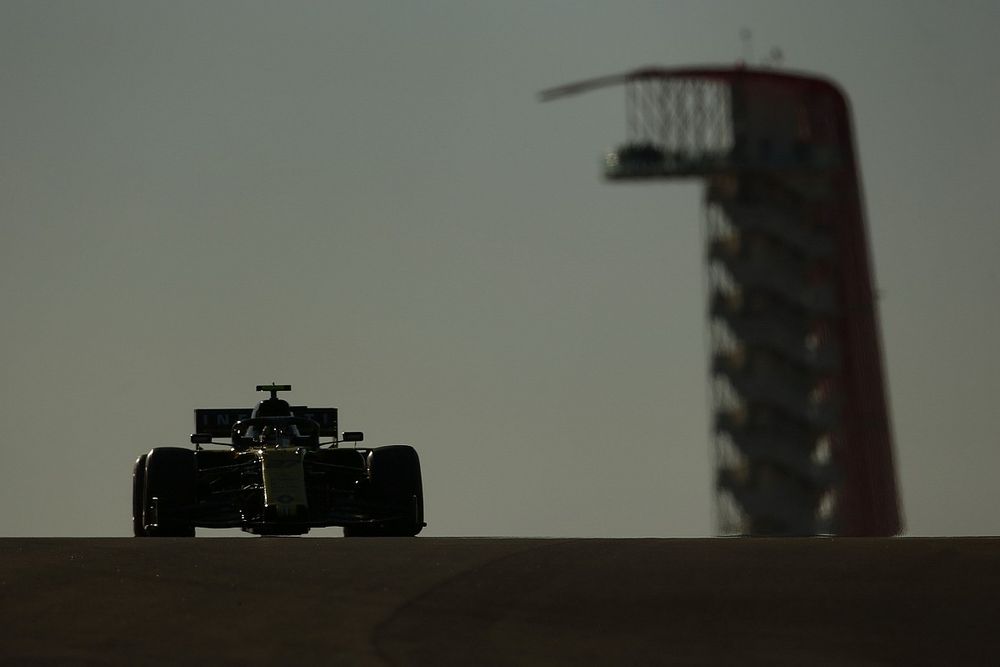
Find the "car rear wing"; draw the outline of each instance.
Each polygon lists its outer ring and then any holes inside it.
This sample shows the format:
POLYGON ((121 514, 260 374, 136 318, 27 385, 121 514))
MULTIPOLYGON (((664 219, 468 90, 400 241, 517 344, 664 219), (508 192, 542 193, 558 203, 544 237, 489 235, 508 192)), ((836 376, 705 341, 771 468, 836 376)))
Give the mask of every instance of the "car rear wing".
MULTIPOLYGON (((195 432, 201 434, 207 434, 215 438, 230 437, 232 428, 238 421, 251 418, 252 409, 244 408, 224 408, 220 409, 195 409, 195 432)), ((291 406, 292 416, 314 420, 319 426, 319 437, 331 437, 335 439, 339 439, 337 408, 311 408, 304 406, 291 406)))

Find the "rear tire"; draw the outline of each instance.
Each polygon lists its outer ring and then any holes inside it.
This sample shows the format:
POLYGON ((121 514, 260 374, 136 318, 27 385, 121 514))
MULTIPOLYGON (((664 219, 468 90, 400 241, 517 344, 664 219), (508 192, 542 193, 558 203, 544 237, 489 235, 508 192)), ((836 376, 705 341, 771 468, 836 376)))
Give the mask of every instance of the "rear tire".
POLYGON ((194 537, 194 511, 197 503, 196 484, 196 467, 193 450, 181 448, 162 447, 153 449, 146 458, 142 514, 144 534, 151 537, 194 537))
POLYGON ((344 537, 411 537, 417 535, 424 526, 423 512, 422 480, 418 454, 412 447, 405 445, 393 445, 374 449, 371 453, 370 472, 371 480, 362 498, 376 505, 396 507, 410 516, 405 518, 344 527, 344 537))

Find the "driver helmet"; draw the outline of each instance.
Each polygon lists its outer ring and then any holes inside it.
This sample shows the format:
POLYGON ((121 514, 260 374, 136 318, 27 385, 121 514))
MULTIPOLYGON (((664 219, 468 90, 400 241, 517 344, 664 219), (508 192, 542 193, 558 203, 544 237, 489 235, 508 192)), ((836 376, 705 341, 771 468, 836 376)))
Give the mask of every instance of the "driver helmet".
POLYGON ((290 434, 284 426, 278 425, 266 425, 261 428, 260 433, 257 438, 258 443, 266 446, 279 447, 287 446, 291 444, 290 434))

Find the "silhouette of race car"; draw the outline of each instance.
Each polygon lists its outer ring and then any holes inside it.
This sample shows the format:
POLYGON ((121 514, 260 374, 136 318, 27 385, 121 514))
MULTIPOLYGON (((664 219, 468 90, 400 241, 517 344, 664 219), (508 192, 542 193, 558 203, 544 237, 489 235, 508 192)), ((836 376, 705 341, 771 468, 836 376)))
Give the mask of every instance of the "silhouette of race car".
POLYGON ((133 526, 135 537, 194 536, 196 527, 213 528, 237 527, 256 535, 301 535, 315 527, 342 526, 345 536, 416 536, 424 526, 421 471, 417 451, 405 444, 361 449, 362 432, 338 433, 337 409, 291 406, 276 395, 280 391, 290 391, 291 385, 257 385, 257 390, 271 393, 253 409, 195 409, 196 433, 190 437, 194 448, 158 447, 138 457, 133 470, 133 526), (204 449, 203 445, 223 445, 225 450, 204 449), (214 440, 228 437, 229 443, 214 440))

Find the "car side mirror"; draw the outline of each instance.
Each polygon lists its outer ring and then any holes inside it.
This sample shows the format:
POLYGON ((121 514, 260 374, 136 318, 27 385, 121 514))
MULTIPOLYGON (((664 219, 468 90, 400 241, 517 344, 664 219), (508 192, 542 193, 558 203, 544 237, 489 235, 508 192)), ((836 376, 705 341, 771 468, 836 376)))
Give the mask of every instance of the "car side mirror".
POLYGON ((363 432, 344 432, 342 438, 341 442, 358 442, 363 441, 364 437, 363 432))
POLYGON ((205 433, 196 433, 191 435, 190 440, 192 444, 212 444, 212 435, 205 433))

